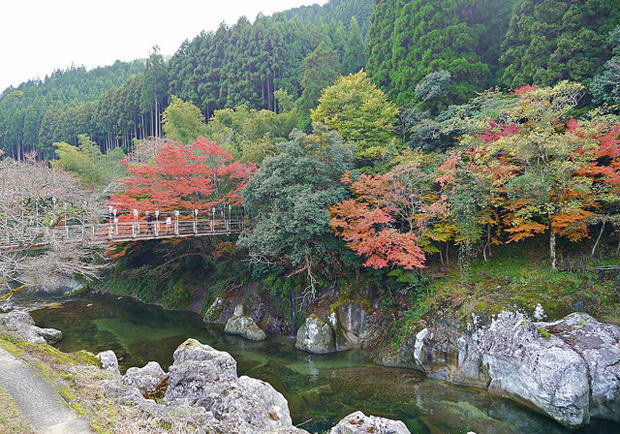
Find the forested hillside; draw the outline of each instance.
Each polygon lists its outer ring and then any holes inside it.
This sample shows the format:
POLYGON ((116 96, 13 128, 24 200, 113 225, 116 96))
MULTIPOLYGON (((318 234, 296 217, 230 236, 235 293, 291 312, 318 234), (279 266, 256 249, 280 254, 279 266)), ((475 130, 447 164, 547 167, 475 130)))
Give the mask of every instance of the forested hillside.
POLYGON ((97 68, 89 72, 83 67, 72 66, 66 70, 56 70, 41 80, 31 80, 20 85, 16 88, 7 88, 0 97, 0 134, 4 134, 1 139, 2 149, 10 155, 19 158, 26 152, 36 149, 48 157, 52 157, 51 148, 54 141, 71 137, 74 144, 77 142, 77 135, 92 131, 93 125, 87 119, 93 114, 84 112, 87 107, 91 112, 96 109, 93 104, 111 89, 123 86, 130 77, 140 74, 144 71, 144 60, 128 63, 117 61, 113 66, 97 68))
MULTIPOLYGON (((5 89, 0 100, 0 148, 17 159, 29 150, 37 150, 42 158, 54 158, 54 143, 62 141, 77 146, 79 134, 87 134, 105 151, 122 146, 126 152, 132 148, 133 140, 162 135, 161 116, 172 95, 197 105, 207 121, 220 109, 268 110, 278 114, 290 99, 298 115, 298 126, 307 131, 310 124, 310 110, 316 108, 321 90, 334 82, 338 75, 349 75, 365 68, 371 80, 397 104, 408 109, 419 106, 433 116, 442 114, 450 105, 464 103, 476 93, 496 85, 509 89, 527 84, 551 85, 565 79, 589 84, 611 58, 613 46, 606 44, 610 33, 619 22, 620 11, 611 0, 594 0, 585 3, 573 0, 503 0, 499 1, 441 0, 390 0, 375 2, 368 0, 333 0, 322 6, 314 5, 293 9, 270 17, 260 16, 253 23, 244 17, 231 26, 223 24, 216 31, 204 32, 183 43, 167 63, 156 49, 147 62, 117 63, 113 66, 86 71, 83 67, 54 72, 43 80, 24 83, 16 89, 5 89)), ((608 62, 604 80, 594 79, 593 93, 597 101, 612 101, 613 75, 608 62)), ((417 120, 404 116, 402 124, 407 125, 417 120)), ((425 139, 424 147, 436 148, 425 139)), ((408 136, 409 143, 421 140, 408 136)))
POLYGON ((125 66, 119 62, 114 66, 87 72, 84 68, 56 71, 42 82, 29 82, 4 91, 0 100, 0 132, 7 132, 0 139, 0 149, 20 159, 25 151, 37 150, 43 158, 54 158, 54 142, 62 142, 77 145, 79 134, 88 134, 105 151, 120 146, 129 151, 133 140, 162 135, 160 117, 172 94, 199 106, 208 120, 216 109, 232 108, 243 104, 252 109, 280 110, 273 95, 276 90, 285 91, 295 99, 308 87, 317 87, 315 83, 303 84, 304 60, 324 41, 337 55, 335 63, 329 66, 336 73, 356 72, 365 66, 366 56, 360 27, 367 30, 372 1, 366 0, 349 2, 333 1, 320 8, 317 15, 305 13, 303 7, 297 12, 277 14, 272 17, 258 17, 254 24, 244 17, 232 26, 223 24, 216 32, 205 32, 182 44, 169 62, 155 49, 144 66, 144 61, 125 66))
POLYGON ((362 35, 366 35, 370 26, 370 17, 373 11, 374 0, 332 0, 322 6, 316 4, 311 6, 305 6, 288 10, 282 13, 289 19, 298 17, 304 22, 311 22, 319 25, 321 22, 328 23, 332 21, 341 22, 348 28, 352 17, 356 17, 357 21, 362 23, 361 28, 362 35))

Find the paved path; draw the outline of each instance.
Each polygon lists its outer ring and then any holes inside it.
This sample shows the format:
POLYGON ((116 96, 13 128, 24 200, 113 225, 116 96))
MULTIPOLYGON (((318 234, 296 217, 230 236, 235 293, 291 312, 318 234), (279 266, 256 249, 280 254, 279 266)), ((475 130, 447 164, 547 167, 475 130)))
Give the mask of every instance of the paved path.
POLYGON ((19 407, 34 431, 39 434, 95 434, 86 420, 78 418, 75 414, 49 383, 43 379, 29 367, 0 346, 0 382, 7 390, 19 407))

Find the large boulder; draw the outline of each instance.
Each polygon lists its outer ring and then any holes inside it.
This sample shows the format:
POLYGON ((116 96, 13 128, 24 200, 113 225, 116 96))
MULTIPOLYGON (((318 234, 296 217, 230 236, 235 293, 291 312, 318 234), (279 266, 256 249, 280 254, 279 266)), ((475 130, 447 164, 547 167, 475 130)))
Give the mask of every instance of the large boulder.
POLYGON ((606 418, 620 423, 620 327, 610 324, 601 323, 585 313, 574 313, 557 322, 543 324, 546 331, 567 343, 585 362, 590 382, 590 417, 606 418))
MULTIPOLYGON (((235 360, 227 353, 216 350, 193 339, 188 339, 174 353, 174 362, 168 373, 169 385, 162 404, 144 397, 138 387, 145 388, 149 378, 159 378, 162 372, 158 364, 151 362, 143 368, 130 368, 122 380, 110 380, 105 383, 106 394, 116 399, 121 403, 137 407, 143 416, 158 419, 163 423, 181 420, 195 427, 197 432, 227 432, 239 434, 310 434, 293 426, 287 400, 267 382, 245 376, 237 377, 235 360), (138 381, 142 376, 148 380, 138 381)), ((329 434, 365 434, 371 432, 377 434, 410 434, 403 422, 369 416, 357 412, 348 416, 331 430, 329 434)))
POLYGON ((254 433, 270 433, 282 428, 289 428, 293 427, 287 400, 268 383, 250 377, 242 376, 236 381, 230 384, 223 393, 221 389, 210 404, 209 409, 215 417, 228 427, 229 432, 254 433))
POLYGON ((359 347, 363 340, 371 336, 366 325, 369 315, 364 304, 361 300, 348 300, 340 304, 327 318, 335 334, 335 339, 336 351, 343 351, 354 348, 359 347))
POLYGON ((214 300, 205 313, 203 318, 203 322, 208 323, 217 323, 220 319, 224 307, 225 299, 224 297, 218 296, 214 300))
POLYGON ((263 330, 259 328, 255 321, 251 317, 243 315, 243 309, 240 304, 239 309, 235 309, 235 313, 227 322, 224 329, 224 332, 229 334, 238 335, 250 340, 258 341, 265 340, 267 336, 263 330))
POLYGON ((315 313, 308 317, 304 323, 299 329, 296 337, 295 348, 312 353, 321 354, 331 353, 336 351, 335 338, 334 331, 330 325, 319 318, 315 313))
POLYGON ((227 384, 237 379, 237 367, 236 362, 230 354, 216 350, 193 339, 189 339, 176 349, 173 356, 174 362, 169 369, 169 385, 163 400, 169 403, 181 403, 189 405, 197 405, 199 400, 207 395, 218 384, 227 384))
POLYGON ((50 328, 41 328, 36 326, 34 321, 30 315, 26 312, 14 310, 6 314, 0 315, 0 326, 9 333, 26 342, 38 344, 52 344, 57 342, 62 339, 62 332, 56 329, 50 328))
POLYGON ((338 306, 337 313, 339 322, 344 331, 359 338, 363 338, 366 337, 367 331, 367 323, 369 315, 366 306, 362 300, 350 300, 338 306))
POLYGON ((470 378, 475 384, 482 378, 490 392, 520 401, 548 415, 563 425, 574 427, 582 426, 590 422, 588 369, 584 360, 564 340, 543 331, 542 325, 527 321, 520 313, 504 312, 487 328, 481 329, 473 335, 459 373, 454 378, 460 378, 466 384, 470 378))
POLYGON ((407 427, 403 422, 389 419, 371 416, 367 416, 359 410, 345 417, 335 426, 329 432, 329 434, 365 434, 369 433, 380 434, 411 434, 407 427))
POLYGON ((150 361, 143 368, 132 367, 127 370, 122 380, 123 384, 127 386, 133 386, 139 389, 141 393, 145 394, 154 392, 167 378, 168 376, 163 370, 158 362, 150 361))
POLYGON ((232 432, 244 434, 277 433, 306 433, 293 427, 287 400, 267 383, 247 377, 237 378, 236 361, 227 353, 218 351, 193 339, 189 339, 174 352, 174 362, 169 371, 169 385, 163 401, 170 405, 188 405, 202 407, 215 417, 222 432, 232 432))

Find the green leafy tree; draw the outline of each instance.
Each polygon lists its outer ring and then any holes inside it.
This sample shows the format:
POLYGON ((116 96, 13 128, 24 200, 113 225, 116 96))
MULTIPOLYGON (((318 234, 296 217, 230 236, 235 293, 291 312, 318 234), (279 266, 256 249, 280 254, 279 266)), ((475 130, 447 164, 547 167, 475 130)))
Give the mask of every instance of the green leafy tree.
POLYGON ((120 160, 124 158, 124 154, 120 148, 111 151, 107 154, 102 154, 98 145, 94 142, 86 135, 78 135, 79 145, 77 147, 64 142, 60 142, 54 143, 55 151, 58 159, 51 162, 52 166, 64 169, 65 171, 73 173, 84 183, 91 186, 100 185, 106 185, 115 180, 127 174, 127 172, 120 160))
POLYGON ((415 91, 417 97, 422 103, 422 107, 429 101, 434 102, 433 106, 438 107, 437 101, 442 99, 445 100, 449 93, 451 88, 451 75, 449 71, 439 71, 430 73, 416 86, 415 91))
POLYGON ((352 168, 353 156, 352 149, 344 143, 336 133, 317 128, 313 133, 308 135, 298 131, 293 133, 290 141, 278 144, 278 153, 265 159, 263 165, 249 181, 241 193, 244 206, 253 219, 254 225, 251 231, 243 233, 239 238, 238 245, 247 248, 255 260, 269 263, 282 262, 298 272, 306 272, 309 280, 309 290, 312 294, 315 290, 314 268, 326 249, 325 244, 330 237, 330 226, 329 207, 346 198, 347 189, 340 181, 342 174, 352 168))
POLYGON ((188 144, 196 140, 198 137, 205 136, 206 132, 206 124, 199 108, 194 105, 190 102, 186 102, 176 96, 171 96, 171 102, 162 114, 162 127, 166 138, 184 144, 188 144))
POLYGON ((252 162, 259 165, 266 156, 276 152, 275 143, 286 140, 291 132, 297 125, 298 116, 295 108, 291 108, 292 104, 291 98, 285 93, 278 93, 278 97, 283 100, 283 110, 277 114, 268 110, 259 110, 249 109, 245 106, 240 106, 233 109, 226 109, 216 110, 209 123, 207 130, 208 136, 217 143, 240 159, 245 162, 252 162))
POLYGON ((368 159, 372 160, 383 153, 386 147, 392 143, 395 138, 394 129, 398 108, 388 100, 387 95, 371 83, 364 72, 360 70, 357 74, 339 78, 333 85, 325 89, 321 97, 319 106, 312 113, 312 121, 321 123, 334 130, 346 141, 355 143, 358 158, 363 161, 368 159))

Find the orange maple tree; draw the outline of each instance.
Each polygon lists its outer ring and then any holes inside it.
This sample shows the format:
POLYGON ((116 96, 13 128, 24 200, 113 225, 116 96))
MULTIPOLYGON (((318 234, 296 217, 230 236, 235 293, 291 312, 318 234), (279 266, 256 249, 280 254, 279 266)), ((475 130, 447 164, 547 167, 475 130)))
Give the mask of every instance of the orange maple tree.
POLYGON ((417 243, 418 239, 412 231, 403 232, 398 229, 398 222, 394 217, 398 210, 396 204, 401 198, 397 191, 403 187, 389 175, 382 175, 370 176, 363 173, 356 182, 351 179, 349 171, 342 176, 342 182, 348 185, 355 198, 348 199, 335 205, 330 208, 330 224, 336 235, 342 237, 345 241, 347 246, 366 259, 363 265, 377 269, 394 265, 409 269, 424 267, 425 255, 417 243))
POLYGON ((109 203, 121 209, 137 209, 143 211, 203 210, 212 208, 222 204, 241 205, 240 191, 257 167, 251 163, 245 164, 233 160, 232 156, 207 139, 200 138, 191 145, 185 146, 176 142, 166 142, 152 159, 134 165, 124 160, 123 162, 131 174, 122 180, 123 191, 110 197, 109 203))
MULTIPOLYGON (((464 171, 467 176, 480 178, 482 172, 488 179, 490 203, 500 209, 501 219, 497 223, 502 225, 508 242, 521 240, 536 234, 548 233, 551 265, 554 269, 556 265, 556 235, 576 241, 588 236, 588 228, 604 201, 613 196, 613 185, 618 185, 618 127, 595 113, 579 121, 568 117, 571 110, 576 104, 582 91, 581 85, 562 82, 552 88, 524 88, 516 90, 511 103, 504 105, 501 115, 488 120, 484 133, 465 135, 460 144, 465 148, 464 171)), ((444 176, 444 180, 450 181, 457 186, 463 184, 463 175, 456 180, 444 176)), ((454 178, 453 170, 447 173, 454 178)))

